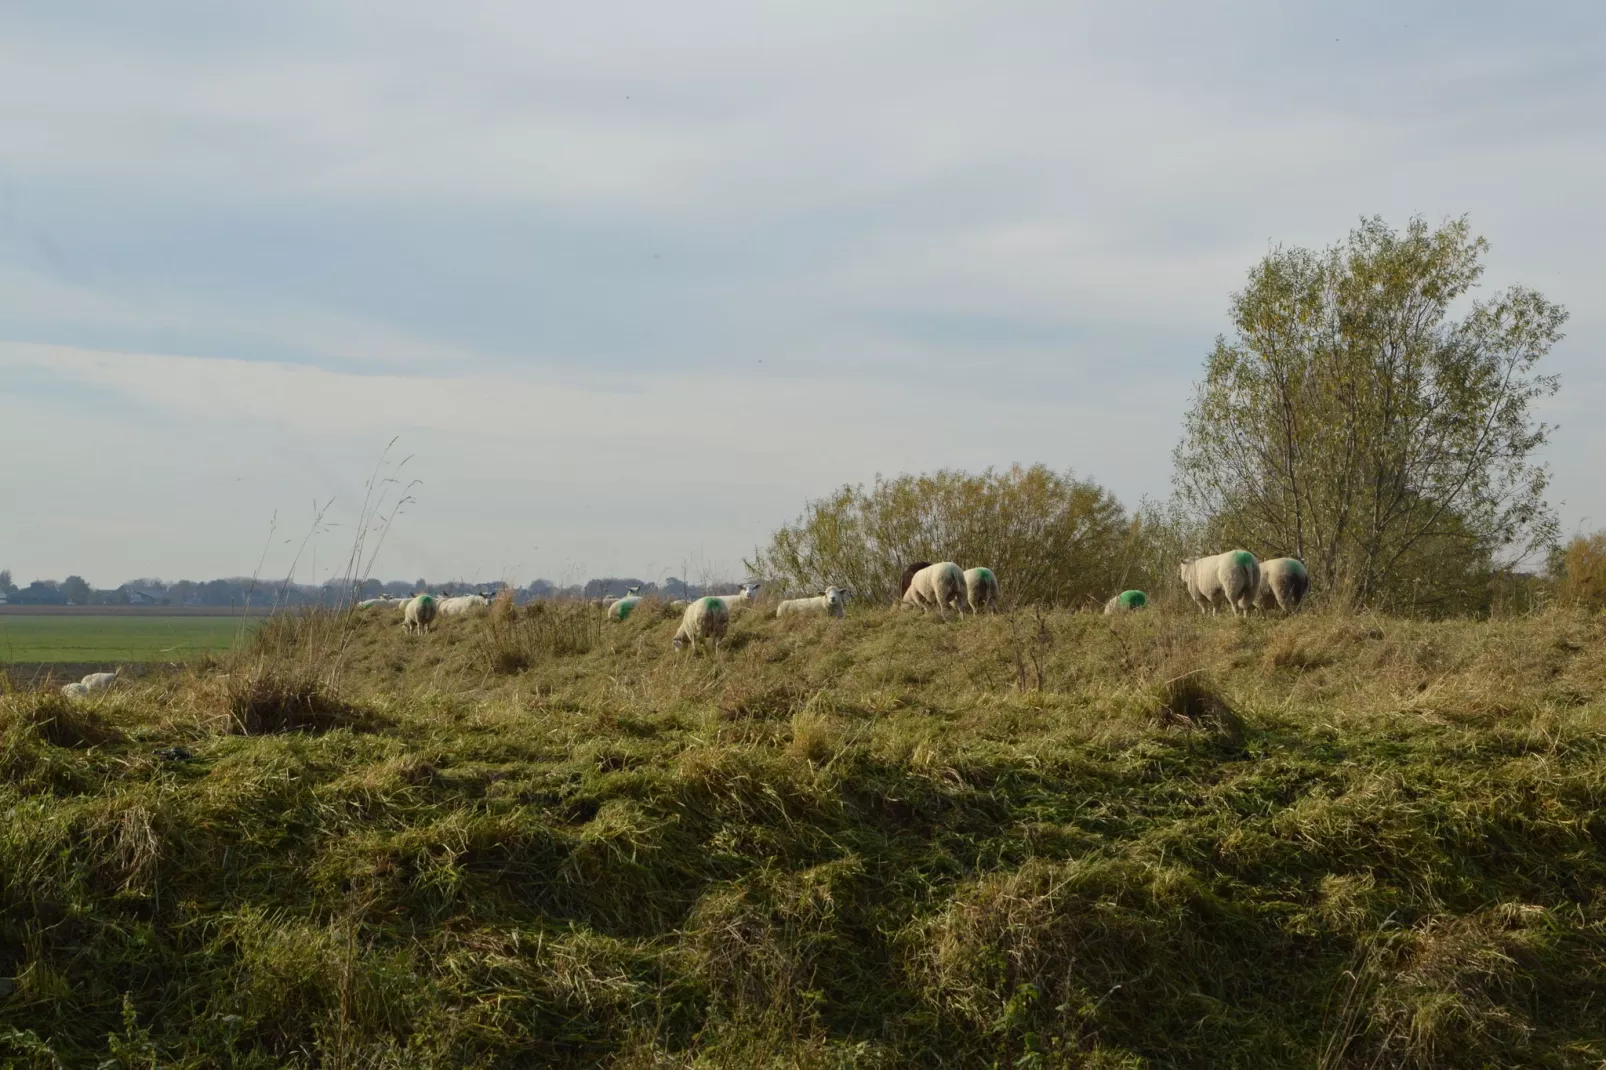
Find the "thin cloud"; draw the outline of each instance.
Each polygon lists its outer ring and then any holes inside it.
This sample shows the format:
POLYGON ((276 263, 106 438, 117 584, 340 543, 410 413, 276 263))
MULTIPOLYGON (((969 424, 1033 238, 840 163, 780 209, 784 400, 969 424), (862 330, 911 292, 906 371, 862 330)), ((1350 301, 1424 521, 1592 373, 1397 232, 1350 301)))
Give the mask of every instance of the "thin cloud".
POLYGON ((429 480, 418 505, 387 545, 395 574, 488 575, 512 560, 538 573, 578 566, 623 573, 688 553, 726 569, 809 496, 883 472, 1041 460, 1103 479, 1127 500, 1167 492, 1170 454, 1193 377, 1250 265, 1274 243, 1329 244, 1365 214, 1471 217, 1495 243, 1488 284, 1531 283, 1576 313, 1551 366, 1563 375, 1554 487, 1569 516, 1606 516, 1590 400, 1604 388, 1596 190, 1606 177, 1606 18, 1595 5, 1363 4, 1325 11, 1257 1, 1180 11, 1174 4, 866 5, 660 5, 284 3, 267 14, 183 0, 156 0, 135 14, 44 5, 0 14, 0 396, 0 448, 17 457, 43 433, 73 441, 34 457, 16 489, 52 503, 50 525, 0 519, 14 573, 236 573, 253 560, 262 517, 317 495, 345 498, 381 443, 399 432, 429 480))

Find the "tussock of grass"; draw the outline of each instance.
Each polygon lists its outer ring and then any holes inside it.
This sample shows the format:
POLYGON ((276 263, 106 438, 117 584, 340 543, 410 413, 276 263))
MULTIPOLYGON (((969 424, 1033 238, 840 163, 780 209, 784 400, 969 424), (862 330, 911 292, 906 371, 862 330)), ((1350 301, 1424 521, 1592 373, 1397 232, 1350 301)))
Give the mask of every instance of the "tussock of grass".
POLYGON ((123 738, 123 733, 105 718, 98 700, 71 700, 53 688, 45 691, 21 692, 0 696, 0 733, 33 737, 54 747, 71 748, 93 747, 123 738))
POLYGON ((510 598, 499 596, 485 620, 478 646, 485 667, 492 673, 507 675, 524 671, 546 660, 588 654, 601 643, 604 621, 600 613, 590 605, 535 603, 521 611, 512 605, 510 598))
POLYGON ((291 666, 268 666, 249 673, 241 673, 230 680, 226 691, 229 728, 242 734, 257 735, 299 730, 326 731, 337 727, 361 724, 366 717, 360 708, 342 700, 329 684, 308 672, 291 666))
POLYGON ((1002 615, 958 622, 856 607, 837 622, 740 612, 718 657, 677 657, 668 647, 678 614, 647 604, 624 623, 586 607, 498 608, 415 639, 389 619, 331 616, 275 626, 253 651, 70 707, 45 692, 0 696, 0 1000, 0 1061, 26 1065, 439 1066, 1600 1066, 1606 1049, 1606 619, 1581 613, 1440 623, 1314 614, 1236 622, 1183 613, 1002 615), (192 760, 160 756, 181 742, 192 760))

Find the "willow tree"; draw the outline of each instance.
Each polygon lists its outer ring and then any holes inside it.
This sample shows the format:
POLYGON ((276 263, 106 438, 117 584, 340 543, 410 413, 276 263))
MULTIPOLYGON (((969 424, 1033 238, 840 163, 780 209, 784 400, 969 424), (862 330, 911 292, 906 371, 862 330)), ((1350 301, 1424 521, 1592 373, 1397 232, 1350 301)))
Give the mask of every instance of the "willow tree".
POLYGON ((1537 364, 1559 339, 1566 312, 1534 290, 1517 286, 1471 301, 1489 245, 1461 218, 1435 228, 1415 217, 1401 234, 1375 218, 1363 221, 1344 242, 1323 251, 1277 247, 1250 272, 1247 286, 1231 299, 1234 338, 1217 338, 1175 454, 1177 489, 1218 540, 1242 544, 1264 556, 1294 554, 1308 564, 1318 585, 1360 604, 1442 603, 1497 563, 1521 558, 1555 540, 1556 520, 1544 497, 1549 472, 1533 458, 1551 430, 1534 418, 1533 402, 1556 391, 1556 377, 1537 373, 1537 364))

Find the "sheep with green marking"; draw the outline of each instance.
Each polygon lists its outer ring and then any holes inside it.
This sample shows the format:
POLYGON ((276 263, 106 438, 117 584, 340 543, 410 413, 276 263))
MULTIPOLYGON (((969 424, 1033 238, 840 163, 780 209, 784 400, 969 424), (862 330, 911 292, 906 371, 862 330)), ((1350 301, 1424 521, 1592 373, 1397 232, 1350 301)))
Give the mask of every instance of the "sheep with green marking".
POLYGON ((606 613, 611 620, 622 621, 627 619, 641 599, 639 592, 642 586, 636 585, 628 588, 625 596, 610 603, 606 613))
POLYGON ((912 576, 902 599, 901 607, 915 607, 925 611, 935 608, 940 615, 944 615, 951 604, 961 614, 969 607, 964 572, 954 562, 940 562, 921 569, 912 576))
POLYGON ((1105 603, 1103 611, 1105 615, 1134 611, 1145 607, 1147 603, 1147 597, 1144 591, 1138 590, 1127 590, 1111 598, 1105 603))
POLYGON ((967 599, 973 614, 980 612, 983 607, 991 606, 996 612, 999 595, 999 585, 995 574, 991 569, 984 567, 974 567, 964 571, 963 576, 965 582, 967 599))
POLYGON ((717 653, 719 640, 725 636, 729 624, 730 612, 726 599, 716 596, 705 596, 690 603, 684 613, 679 627, 672 640, 673 647, 677 652, 689 645, 695 655, 705 639, 710 641, 713 651, 717 653))
POLYGON ((432 595, 425 593, 417 596, 406 603, 403 612, 403 627, 405 632, 419 634, 428 631, 436 618, 438 610, 437 599, 432 595))
POLYGON ((1263 611, 1279 608, 1285 613, 1290 613, 1298 609, 1309 590, 1310 582, 1309 574, 1302 562, 1293 557, 1284 557, 1261 562, 1255 604, 1263 611))
POLYGON ((1253 554, 1241 549, 1182 562, 1179 567, 1179 576, 1189 595, 1202 612, 1219 613, 1219 602, 1225 601, 1236 616, 1248 614, 1254 604, 1260 582, 1259 564, 1253 554))

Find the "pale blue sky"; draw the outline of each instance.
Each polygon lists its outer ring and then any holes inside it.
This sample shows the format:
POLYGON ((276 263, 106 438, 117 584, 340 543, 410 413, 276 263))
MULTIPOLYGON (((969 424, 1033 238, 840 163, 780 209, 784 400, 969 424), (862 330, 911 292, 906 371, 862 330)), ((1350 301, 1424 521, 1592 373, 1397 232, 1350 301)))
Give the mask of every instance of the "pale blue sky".
MULTIPOLYGON (((1328 13, 1294 4, 849 3, 195 3, 15 3, 0 10, 0 456, 0 564, 22 578, 78 572, 104 586, 138 575, 200 578, 252 570, 277 509, 279 538, 305 531, 316 498, 349 524, 362 482, 391 437, 421 483, 375 567, 382 576, 503 578, 739 571, 739 558, 810 497, 881 472, 1040 461, 1100 479, 1128 501, 1166 494, 1180 415, 1233 291, 1270 242, 1327 245, 1366 214, 1470 217, 1494 245, 1486 287, 1526 282, 1572 309, 1569 336, 1550 361, 1565 386, 1545 415, 1563 425, 1548 455, 1565 523, 1606 526, 1601 236, 1606 165, 1606 15, 1596 4, 1374 3, 1328 13)), ((318 536, 325 575, 350 533, 318 536)), ((292 548, 276 542, 266 571, 283 571, 292 548)))

